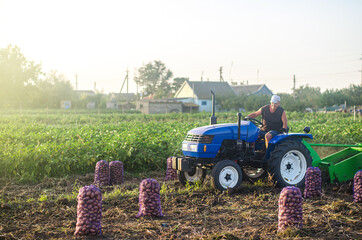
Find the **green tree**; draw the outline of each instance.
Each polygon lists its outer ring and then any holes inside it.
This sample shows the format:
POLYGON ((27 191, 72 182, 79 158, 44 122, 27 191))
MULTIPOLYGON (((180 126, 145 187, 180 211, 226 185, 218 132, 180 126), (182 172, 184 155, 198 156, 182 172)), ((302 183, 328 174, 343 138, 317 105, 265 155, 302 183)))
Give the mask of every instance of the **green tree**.
POLYGON ((44 80, 38 82, 37 87, 38 85, 38 93, 37 98, 38 97, 35 101, 37 106, 42 107, 59 108, 61 100, 71 100, 75 99, 75 94, 69 81, 65 77, 64 75, 57 73, 57 71, 52 71, 47 74, 44 80))
POLYGON ((3 106, 21 106, 28 105, 29 101, 29 97, 35 94, 34 92, 36 88, 34 86, 38 83, 41 72, 41 64, 36 64, 32 61, 28 61, 25 57, 20 51, 19 47, 10 45, 4 49, 0 49, 0 104, 3 106))
POLYGON ((140 85, 138 86, 144 87, 144 93, 148 95, 155 94, 155 98, 167 97, 170 92, 172 88, 169 82, 170 78, 172 78, 173 74, 170 70, 166 68, 165 64, 160 61, 154 61, 145 65, 138 69, 138 74, 135 78, 135 82, 140 85))

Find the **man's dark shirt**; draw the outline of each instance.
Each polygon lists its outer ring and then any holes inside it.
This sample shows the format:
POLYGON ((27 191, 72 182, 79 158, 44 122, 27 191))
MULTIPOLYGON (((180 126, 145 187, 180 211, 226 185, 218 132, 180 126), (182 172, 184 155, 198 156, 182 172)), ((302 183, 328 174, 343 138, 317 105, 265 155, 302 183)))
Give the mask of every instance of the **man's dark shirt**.
POLYGON ((283 123, 281 118, 284 111, 284 109, 283 108, 279 106, 273 114, 272 112, 271 114, 269 105, 264 105, 261 110, 263 122, 263 126, 261 129, 262 131, 266 131, 267 132, 272 130, 281 131, 282 127, 283 127, 283 123))

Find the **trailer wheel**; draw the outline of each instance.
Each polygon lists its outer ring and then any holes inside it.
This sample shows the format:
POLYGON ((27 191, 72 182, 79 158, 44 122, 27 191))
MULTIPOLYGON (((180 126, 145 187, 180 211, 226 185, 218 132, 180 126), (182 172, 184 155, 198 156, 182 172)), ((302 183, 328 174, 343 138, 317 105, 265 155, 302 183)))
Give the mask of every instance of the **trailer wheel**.
POLYGON ((261 168, 257 168, 249 166, 243 166, 242 169, 243 179, 249 181, 250 183, 254 183, 258 181, 259 179, 263 179, 266 178, 267 174, 267 172, 265 169, 261 168))
POLYGON ((312 159, 309 152, 306 147, 302 143, 297 141, 289 140, 290 141, 285 141, 277 145, 272 153, 270 158, 268 162, 268 171, 272 174, 277 186, 279 187, 292 186, 303 187, 305 182, 306 169, 312 165, 312 159))
POLYGON ((212 178, 212 185, 216 188, 222 191, 226 190, 229 188, 235 188, 239 186, 241 184, 242 180, 242 173, 241 169, 239 165, 233 161, 229 160, 224 160, 219 162, 214 166, 214 167, 211 174, 212 178))
POLYGON ((206 176, 206 170, 199 167, 197 167, 191 172, 177 171, 179 181, 184 187, 187 183, 191 185, 198 181, 203 182, 206 176))

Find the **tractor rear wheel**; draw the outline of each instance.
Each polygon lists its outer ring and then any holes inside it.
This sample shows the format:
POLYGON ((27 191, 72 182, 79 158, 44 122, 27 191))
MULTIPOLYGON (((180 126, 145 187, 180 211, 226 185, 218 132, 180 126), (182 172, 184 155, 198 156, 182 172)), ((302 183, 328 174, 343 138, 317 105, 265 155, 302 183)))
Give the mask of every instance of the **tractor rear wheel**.
POLYGON ((306 169, 312 165, 312 159, 309 152, 306 147, 302 143, 298 141, 289 140, 281 143, 277 145, 272 153, 270 158, 268 162, 268 171, 272 174, 277 186, 279 187, 292 186, 303 187, 305 182, 306 169))
POLYGON ((226 190, 229 188, 235 188, 239 186, 241 184, 242 180, 242 173, 241 169, 239 165, 233 161, 229 160, 224 160, 219 162, 214 166, 214 167, 211 174, 212 178, 212 185, 216 188, 222 191, 226 190))
POLYGON ((202 183, 204 180, 206 176, 206 170, 199 167, 197 167, 191 172, 177 171, 178 175, 179 182, 184 186, 186 186, 187 183, 191 185, 198 181, 202 183))

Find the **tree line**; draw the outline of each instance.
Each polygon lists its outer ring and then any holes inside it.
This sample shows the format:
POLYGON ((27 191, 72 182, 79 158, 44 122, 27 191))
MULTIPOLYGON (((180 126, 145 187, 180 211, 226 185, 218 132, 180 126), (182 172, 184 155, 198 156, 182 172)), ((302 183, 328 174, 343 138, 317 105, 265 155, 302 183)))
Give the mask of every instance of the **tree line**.
MULTIPOLYGON (((336 105, 341 105, 346 103, 347 107, 352 106, 362 106, 362 87, 357 85, 352 85, 347 88, 326 90, 325 92, 321 92, 320 88, 316 87, 312 87, 307 85, 308 86, 302 86, 296 89, 292 94, 281 93, 277 94, 281 97, 281 105, 285 110, 292 111, 305 111, 308 107, 315 110, 336 105)), ((217 98, 219 107, 223 110, 227 111, 230 110, 237 110, 244 109, 247 111, 253 111, 270 102, 270 96, 262 95, 244 95, 246 94, 235 97, 217 98)))
MULTIPOLYGON (((17 46, 8 45, 8 47, 0 50, 0 107, 51 108, 59 108, 61 100, 71 100, 73 107, 85 108, 87 102, 92 102, 96 103, 97 107, 105 107, 105 103, 109 100, 109 96, 100 93, 90 96, 81 96, 75 91, 69 81, 64 75, 54 71, 47 73, 43 73, 41 65, 32 61, 28 61, 17 46)), ((314 108, 320 108, 337 104, 358 105, 362 105, 362 86, 353 85, 346 89, 327 90, 321 93, 320 88, 314 88, 307 85, 297 89, 291 94, 279 94, 282 99, 282 106, 289 111, 304 111, 307 107, 314 108)), ((154 99, 163 98, 172 98, 184 81, 189 80, 187 77, 173 77, 172 71, 166 67, 163 62, 156 60, 143 65, 139 68, 134 78, 135 82, 142 88, 142 96, 153 95, 154 99)), ((255 110, 269 102, 269 96, 241 95, 236 97, 222 98, 217 98, 218 107, 222 110, 255 110)))

